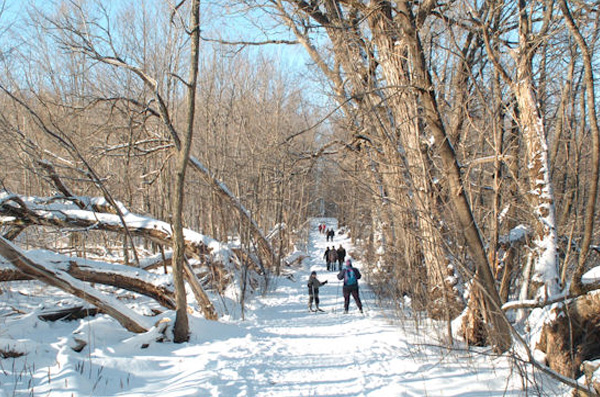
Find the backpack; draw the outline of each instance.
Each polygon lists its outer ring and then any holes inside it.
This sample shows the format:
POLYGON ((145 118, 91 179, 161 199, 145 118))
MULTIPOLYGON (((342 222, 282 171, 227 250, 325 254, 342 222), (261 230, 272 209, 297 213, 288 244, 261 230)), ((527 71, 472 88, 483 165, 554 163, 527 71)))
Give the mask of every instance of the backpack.
POLYGON ((351 268, 347 268, 345 272, 344 279, 344 284, 350 286, 357 285, 357 280, 355 271, 351 268))

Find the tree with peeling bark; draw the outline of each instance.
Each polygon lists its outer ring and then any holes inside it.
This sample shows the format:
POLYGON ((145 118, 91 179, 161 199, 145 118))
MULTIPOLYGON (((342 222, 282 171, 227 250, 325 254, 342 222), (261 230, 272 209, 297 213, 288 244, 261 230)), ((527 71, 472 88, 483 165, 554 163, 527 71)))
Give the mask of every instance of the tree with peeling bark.
POLYGON ((560 292, 557 257, 557 239, 554 197, 552 187, 544 122, 535 93, 533 78, 533 57, 548 29, 550 11, 544 12, 544 22, 536 40, 532 30, 532 19, 524 2, 519 2, 518 13, 518 29, 519 45, 515 53, 515 72, 513 78, 501 65, 490 39, 490 32, 486 25, 482 25, 482 32, 488 54, 496 69, 513 91, 518 105, 518 121, 527 147, 530 195, 530 200, 535 218, 534 228, 535 232, 532 250, 533 271, 531 280, 533 292, 528 290, 529 281, 525 282, 522 298, 527 299, 531 294, 542 300, 555 296, 560 292))

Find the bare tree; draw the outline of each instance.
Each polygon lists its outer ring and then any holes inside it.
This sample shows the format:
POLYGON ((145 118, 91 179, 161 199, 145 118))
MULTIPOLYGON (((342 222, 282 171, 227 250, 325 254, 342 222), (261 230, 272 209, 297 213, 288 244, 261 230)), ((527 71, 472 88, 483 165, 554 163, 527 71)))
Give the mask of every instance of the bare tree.
POLYGON ((594 217, 598 192, 598 181, 600 170, 600 129, 598 124, 597 111, 595 96, 594 74, 592 64, 592 55, 589 47, 574 20, 566 0, 561 0, 557 3, 565 19, 566 24, 571 34, 574 38, 581 53, 584 70, 584 82, 586 89, 587 107, 592 140, 591 154, 592 154, 589 191, 585 212, 584 232, 577 267, 573 274, 571 281, 571 292, 578 294, 584 291, 581 278, 585 270, 585 265, 588 259, 589 251, 593 235, 594 225, 594 217))

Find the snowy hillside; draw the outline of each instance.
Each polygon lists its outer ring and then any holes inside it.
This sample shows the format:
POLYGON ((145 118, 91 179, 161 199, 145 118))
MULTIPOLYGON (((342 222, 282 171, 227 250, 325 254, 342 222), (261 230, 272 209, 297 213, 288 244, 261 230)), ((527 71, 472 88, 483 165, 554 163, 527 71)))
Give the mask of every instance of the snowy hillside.
MULTIPOLYGON (((349 253, 354 249, 345 235, 336 234, 332 244, 317 230, 318 223, 323 222, 338 231, 335 219, 312 219, 307 247, 310 257, 293 276, 276 280, 266 296, 249 302, 244 321, 232 313, 215 323, 191 316, 192 337, 188 344, 157 343, 158 330, 139 335, 128 332, 109 316, 101 315, 71 322, 42 322, 35 314, 20 314, 18 308, 33 299, 32 294, 49 291, 35 282, 14 283, 3 287, 0 297, 0 346, 3 351, 24 351, 26 355, 16 358, 3 358, 0 362, 0 396, 25 395, 64 396, 339 396, 484 396, 563 395, 567 392, 551 381, 508 359, 493 357, 487 348, 469 352, 459 345, 451 351, 438 344, 436 324, 413 324, 408 312, 402 321, 394 317, 388 309, 379 307, 363 278, 359 286, 366 314, 360 314, 352 300, 348 314, 343 313, 341 283, 334 272, 327 272, 322 256, 326 247, 343 245, 349 253), (321 306, 326 313, 308 312, 307 279, 311 270, 316 270, 319 279, 329 283, 321 288, 321 306), (78 338, 88 344, 79 353, 73 349, 78 338)), ((45 305, 40 300, 38 309, 45 305)))

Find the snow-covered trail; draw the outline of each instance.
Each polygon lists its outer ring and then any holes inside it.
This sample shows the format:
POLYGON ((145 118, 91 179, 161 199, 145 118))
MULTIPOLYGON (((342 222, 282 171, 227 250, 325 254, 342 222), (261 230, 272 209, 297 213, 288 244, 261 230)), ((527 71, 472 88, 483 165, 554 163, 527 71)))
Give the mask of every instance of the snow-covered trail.
MULTIPOLYGON (((335 246, 342 244, 350 254, 354 249, 346 236, 337 234, 336 219, 312 219, 307 248, 310 255, 293 279, 281 278, 275 282, 270 294, 250 300, 245 320, 225 318, 218 322, 207 321, 194 316, 190 317, 192 338, 187 344, 155 343, 156 334, 131 335, 106 315, 74 322, 43 323, 31 315, 28 322, 18 324, 23 330, 7 328, 3 332, 21 335, 37 356, 16 359, 12 371, 5 360, 0 369, 0 396, 24 395, 77 396, 395 396, 522 396, 521 379, 507 360, 435 347, 437 341, 430 337, 433 327, 421 326, 418 332, 408 319, 404 324, 391 321, 384 308, 378 308, 364 280, 359 281, 365 314, 360 314, 352 300, 349 314, 343 314, 341 283, 336 277, 337 272, 327 272, 322 256, 326 247, 332 245, 317 230, 318 223, 324 221, 336 230, 335 246), (317 270, 319 280, 329 280, 320 290, 321 304, 326 313, 310 313, 307 308, 308 297, 306 283, 311 270, 317 270), (88 345, 80 354, 68 347, 73 336, 87 341, 88 345)), ((554 384, 538 379, 541 390, 528 390, 529 395, 561 395, 554 384)), ((360 269, 360 262, 353 262, 360 269)))
MULTIPOLYGON (((519 376, 510 376, 510 365, 506 360, 453 352, 434 347, 436 341, 423 336, 417 336, 389 321, 377 307, 367 286, 361 281, 361 294, 366 314, 361 316, 352 300, 349 314, 343 314, 341 282, 336 279, 337 272, 328 272, 322 257, 326 247, 333 244, 317 231, 317 224, 322 221, 337 231, 337 221, 333 219, 312 219, 308 247, 311 258, 305 261, 305 267, 295 275, 295 281, 282 278, 268 296, 259 300, 252 313, 234 334, 184 349, 191 365, 195 367, 192 374, 180 376, 179 381, 183 384, 195 383, 196 395, 249 396, 523 396, 519 376), (308 299, 306 282, 311 270, 316 270, 319 280, 329 280, 320 290, 321 304, 326 313, 310 313, 307 308, 308 299)), ((351 242, 345 236, 336 234, 333 242, 337 248, 341 243, 348 252, 352 252, 351 242)), ((174 384, 166 385, 160 395, 173 393, 174 384)), ((355 265, 360 268, 361 264, 354 260, 355 265)))

